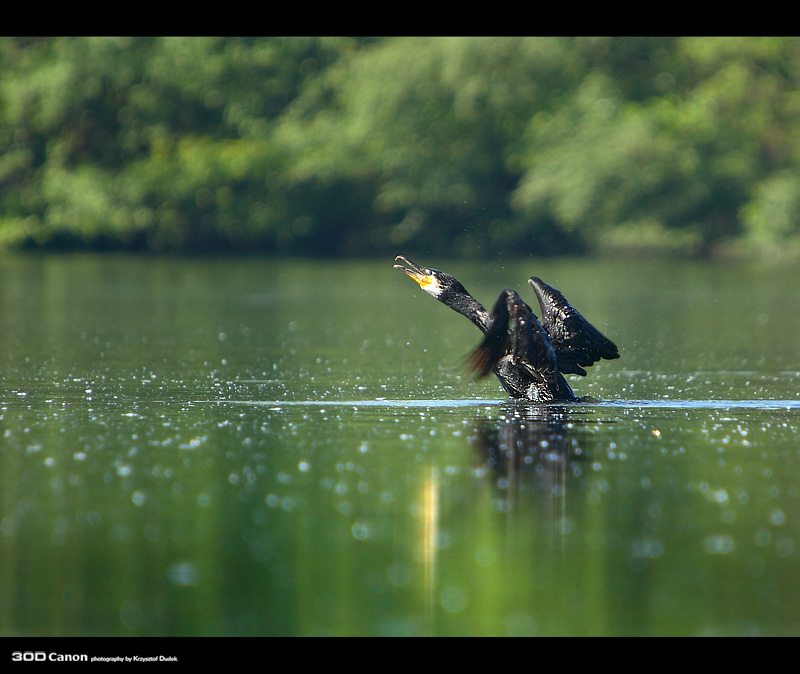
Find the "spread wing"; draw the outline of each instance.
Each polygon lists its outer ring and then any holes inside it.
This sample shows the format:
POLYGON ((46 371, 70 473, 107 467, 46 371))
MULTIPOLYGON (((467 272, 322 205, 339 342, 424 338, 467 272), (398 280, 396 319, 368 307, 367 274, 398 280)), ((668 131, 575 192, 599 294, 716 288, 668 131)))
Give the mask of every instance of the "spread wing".
POLYGON ((603 335, 582 316, 565 298, 560 292, 537 277, 530 277, 529 283, 536 293, 542 314, 541 322, 548 335, 556 356, 558 369, 563 373, 586 375, 584 368, 590 366, 601 359, 617 359, 619 355, 616 345, 603 335))
POLYGON ((492 311, 489 327, 482 342, 469 357, 472 368, 480 378, 487 376, 502 358, 508 357, 515 366, 527 365, 530 370, 542 379, 551 377, 556 371, 556 354, 544 329, 529 307, 514 290, 505 289, 500 293, 492 311))

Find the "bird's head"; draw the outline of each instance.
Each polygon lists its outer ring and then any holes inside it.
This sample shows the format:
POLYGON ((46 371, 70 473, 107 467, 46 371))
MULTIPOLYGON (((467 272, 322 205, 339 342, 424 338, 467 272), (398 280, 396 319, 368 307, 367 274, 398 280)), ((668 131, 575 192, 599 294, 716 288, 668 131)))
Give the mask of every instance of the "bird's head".
POLYGON ((401 270, 417 283, 426 292, 435 298, 444 303, 452 306, 454 299, 470 295, 460 282, 448 273, 434 269, 420 266, 400 254, 394 261, 400 261, 404 264, 395 264, 394 268, 401 270))

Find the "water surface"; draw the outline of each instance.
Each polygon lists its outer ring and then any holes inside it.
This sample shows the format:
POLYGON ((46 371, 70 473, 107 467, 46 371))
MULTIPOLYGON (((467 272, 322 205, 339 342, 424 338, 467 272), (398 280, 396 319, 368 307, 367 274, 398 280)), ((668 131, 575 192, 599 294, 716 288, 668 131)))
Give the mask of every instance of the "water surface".
POLYGON ((620 347, 621 359, 596 365, 586 378, 569 377, 577 395, 592 395, 595 403, 542 407, 507 402, 496 380, 476 382, 464 374, 463 357, 480 338, 470 323, 429 297, 387 262, 165 259, 68 256, 0 259, 0 371, 3 377, 0 426, 0 629, 2 635, 780 635, 800 633, 800 371, 800 318, 793 310, 800 272, 788 266, 573 260, 485 265, 419 260, 451 271, 486 305, 506 286, 525 292, 526 278, 534 273, 558 288, 620 347))

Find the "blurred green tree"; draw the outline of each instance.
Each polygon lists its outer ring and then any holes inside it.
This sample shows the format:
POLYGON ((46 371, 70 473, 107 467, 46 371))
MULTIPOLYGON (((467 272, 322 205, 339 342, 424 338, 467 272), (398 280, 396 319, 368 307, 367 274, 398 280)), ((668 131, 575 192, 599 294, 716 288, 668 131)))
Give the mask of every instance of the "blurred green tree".
POLYGON ((386 254, 400 250, 469 255, 544 254, 623 248, 651 248, 700 255, 724 246, 764 250, 800 248, 798 189, 800 40, 793 38, 230 38, 208 37, 148 38, 0 38, 0 245, 89 245, 174 250, 254 250, 298 254, 386 254))

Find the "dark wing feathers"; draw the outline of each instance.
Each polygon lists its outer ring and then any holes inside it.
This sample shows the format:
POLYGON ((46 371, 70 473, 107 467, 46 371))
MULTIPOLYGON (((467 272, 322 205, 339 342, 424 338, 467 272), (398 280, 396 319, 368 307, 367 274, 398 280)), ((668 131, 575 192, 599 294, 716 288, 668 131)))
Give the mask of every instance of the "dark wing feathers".
POLYGON ((532 371, 547 376, 556 372, 556 355, 542 326, 527 304, 513 290, 505 289, 500 293, 492 311, 489 327, 482 342, 469 357, 472 368, 479 378, 486 377, 503 357, 508 356, 515 365, 527 364, 533 366, 532 371))
POLYGON ((537 277, 530 277, 529 283, 536 293, 542 314, 542 325, 548 334, 557 359, 558 368, 561 372, 582 375, 586 375, 586 371, 580 366, 591 366, 602 358, 613 359, 620 357, 616 345, 599 332, 575 309, 569 303, 560 292, 537 277))
POLYGON ((488 327, 483 340, 478 346, 468 357, 471 371, 480 379, 491 373, 495 366, 506 351, 508 344, 509 322, 509 313, 504 290, 498 298, 493 308, 488 327))

